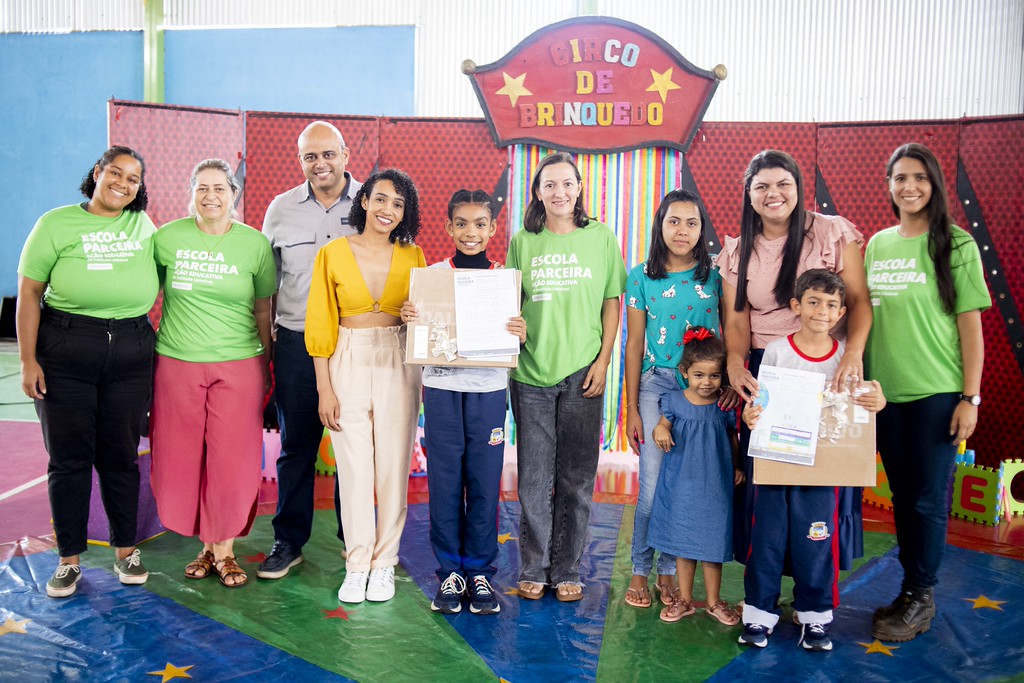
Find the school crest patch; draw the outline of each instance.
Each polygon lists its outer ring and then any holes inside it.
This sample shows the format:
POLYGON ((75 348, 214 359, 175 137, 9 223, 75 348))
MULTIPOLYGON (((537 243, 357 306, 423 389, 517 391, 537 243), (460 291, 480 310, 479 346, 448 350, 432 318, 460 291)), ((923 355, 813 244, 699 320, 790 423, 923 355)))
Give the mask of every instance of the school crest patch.
POLYGON ((496 428, 492 429, 489 440, 489 445, 498 445, 504 442, 504 432, 503 428, 496 428))
POLYGON ((826 522, 815 522, 811 524, 807 537, 808 538, 814 541, 822 541, 830 538, 830 536, 826 522))

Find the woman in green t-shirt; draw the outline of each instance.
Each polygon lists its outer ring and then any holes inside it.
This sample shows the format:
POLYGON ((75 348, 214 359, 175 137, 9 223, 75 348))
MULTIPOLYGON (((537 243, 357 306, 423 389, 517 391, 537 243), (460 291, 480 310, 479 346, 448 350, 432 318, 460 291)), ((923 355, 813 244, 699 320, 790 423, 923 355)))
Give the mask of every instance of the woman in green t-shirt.
POLYGON ((581 175, 571 155, 556 152, 540 161, 531 185, 531 198, 524 216, 524 228, 511 239, 506 266, 522 270, 523 314, 531 332, 521 352, 517 368, 511 372, 511 401, 518 428, 518 485, 521 508, 519 597, 539 600, 548 585, 554 586, 558 601, 578 601, 584 596, 579 567, 587 539, 590 507, 599 456, 604 387, 620 318, 620 296, 624 289, 626 274, 618 240, 608 227, 588 217, 583 209, 581 175))
POLYGON ((114 569, 122 584, 145 584, 148 574, 135 547, 139 490, 138 445, 150 398, 154 336, 147 315, 159 290, 152 254, 155 228, 144 211, 148 200, 144 179, 145 163, 136 151, 119 145, 107 150, 85 176, 80 188, 87 201, 49 211, 38 220, 25 243, 18 266, 19 286, 16 318, 23 392, 34 400, 49 457, 48 490, 60 563, 46 585, 49 597, 67 597, 74 593, 81 577, 80 554, 86 550, 93 466, 97 471, 116 558, 114 569))
POLYGON ((197 164, 190 178, 191 216, 165 225, 156 234, 155 257, 165 296, 156 349, 152 435, 153 464, 151 478, 161 520, 168 529, 187 536, 197 535, 204 546, 196 559, 185 567, 186 578, 201 579, 215 573, 224 587, 240 587, 248 577, 234 558, 234 537, 247 535, 255 516, 261 473, 263 400, 269 381, 271 295, 276 291, 276 269, 269 241, 260 231, 235 221, 234 206, 241 188, 226 160, 208 159, 197 164))
POLYGON ((891 489, 903 582, 898 597, 874 613, 873 634, 878 640, 906 642, 929 630, 936 612, 933 594, 945 544, 948 515, 948 483, 954 470, 957 445, 971 436, 977 424, 984 353, 981 312, 991 305, 977 243, 967 232, 952 224, 943 173, 933 152, 915 142, 896 149, 885 168, 892 208, 900 224, 878 232, 867 245, 865 262, 875 317, 865 355, 870 375, 880 382, 890 403, 877 417, 877 444, 891 489))

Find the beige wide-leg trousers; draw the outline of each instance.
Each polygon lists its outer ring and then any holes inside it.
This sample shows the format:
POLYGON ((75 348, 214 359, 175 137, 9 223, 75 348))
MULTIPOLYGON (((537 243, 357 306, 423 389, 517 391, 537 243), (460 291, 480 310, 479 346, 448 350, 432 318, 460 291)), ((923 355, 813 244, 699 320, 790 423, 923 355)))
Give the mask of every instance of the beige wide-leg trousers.
POLYGON ((405 327, 354 329, 341 327, 336 348, 329 362, 332 385, 340 405, 339 432, 330 432, 337 465, 342 518, 346 547, 346 570, 358 572, 397 564, 400 539, 406 519, 409 468, 420 402, 421 367, 405 365, 405 327), (375 494, 377 505, 375 518, 374 502, 375 494))

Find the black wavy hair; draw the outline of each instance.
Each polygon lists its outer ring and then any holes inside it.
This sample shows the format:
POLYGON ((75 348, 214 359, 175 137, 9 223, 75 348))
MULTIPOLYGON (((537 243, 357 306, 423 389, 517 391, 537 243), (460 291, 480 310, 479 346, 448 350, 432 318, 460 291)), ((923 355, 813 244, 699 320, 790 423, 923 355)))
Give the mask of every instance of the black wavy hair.
POLYGON ((576 227, 582 228, 587 226, 591 219, 586 213, 583 206, 582 177, 578 167, 571 155, 563 152, 555 152, 543 158, 537 166, 531 185, 531 196, 524 213, 523 226, 527 231, 534 233, 541 233, 545 224, 546 212, 542 201, 539 196, 539 189, 541 172, 548 166, 561 163, 566 163, 572 166, 577 180, 581 185, 581 189, 575 203, 573 220, 576 227))
POLYGON ((672 204, 678 202, 692 203, 697 209, 701 223, 700 237, 692 253, 697 262, 695 277, 701 284, 706 284, 711 270, 711 258, 707 248, 705 230, 710 221, 706 210, 698 195, 684 189, 676 189, 665 195, 652 221, 650 243, 645 273, 654 280, 667 278, 666 263, 670 251, 663 237, 662 225, 672 204))
MULTIPOLYGON (((694 363, 709 361, 713 361, 718 363, 724 376, 726 359, 726 349, 721 338, 705 328, 694 328, 690 331, 696 332, 703 329, 709 334, 703 339, 692 339, 684 345, 684 351, 679 366, 680 371, 687 371, 694 363)), ((723 386, 725 381, 723 376, 723 386)))
MULTIPOLYGON (((931 197, 927 206, 928 216, 928 249, 934 265, 939 296, 946 313, 952 314, 955 310, 957 296, 953 280, 951 260, 953 245, 948 195, 941 167, 935 155, 926 147, 918 143, 910 143, 902 146, 894 151, 886 166, 886 179, 890 180, 895 163, 904 157, 920 161, 924 165, 931 187, 931 197)), ((891 206, 896 217, 902 219, 900 211, 890 193, 891 206)))
POLYGON ((798 277, 794 289, 793 298, 799 301, 808 290, 814 290, 828 294, 838 294, 840 301, 840 305, 845 306, 846 286, 840 275, 828 269, 822 268, 808 269, 798 277))
POLYGON ((492 219, 496 218, 495 203, 490 194, 483 190, 479 189, 474 190, 462 189, 458 189, 451 197, 448 203, 447 212, 448 219, 452 220, 455 209, 462 204, 474 204, 486 206, 491 215, 492 219))
POLYGON ((397 193, 405 200, 403 217, 399 224, 388 234, 391 243, 414 244, 421 227, 421 223, 418 191, 410 176, 398 169, 388 168, 373 174, 366 179, 354 197, 349 215, 350 225, 360 234, 365 230, 366 211, 362 206, 362 201, 369 198, 377 182, 383 180, 391 181, 397 193))
POLYGON ((83 178, 79 188, 84 197, 91 200, 96 188, 96 182, 93 176, 96 168, 103 169, 119 156, 126 155, 138 160, 142 168, 139 187, 136 196, 132 202, 126 206, 125 210, 132 212, 140 212, 146 210, 148 203, 148 194, 145 183, 145 161, 138 152, 126 146, 115 145, 106 150, 103 154, 87 172, 83 178))
POLYGON ((783 258, 773 290, 776 301, 780 306, 788 306, 793 291, 804 240, 808 233, 808 216, 803 204, 804 188, 803 176, 795 159, 787 153, 776 150, 765 150, 752 157, 744 175, 743 202, 739 247, 740 253, 735 307, 735 311, 743 311, 747 303, 747 271, 754 244, 754 237, 763 231, 763 221, 754 209, 750 197, 750 189, 754 176, 766 169, 780 168, 791 173, 796 183, 796 205, 790 217, 788 237, 783 252, 783 258))

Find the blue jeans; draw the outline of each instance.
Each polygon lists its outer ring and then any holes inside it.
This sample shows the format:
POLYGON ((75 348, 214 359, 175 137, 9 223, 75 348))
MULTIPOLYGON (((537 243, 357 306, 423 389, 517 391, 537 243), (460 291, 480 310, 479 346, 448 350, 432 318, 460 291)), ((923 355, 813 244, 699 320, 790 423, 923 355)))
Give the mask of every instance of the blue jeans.
POLYGON ((590 366, 576 372, 550 387, 537 387, 512 380, 511 389, 513 413, 517 423, 519 496, 522 512, 520 531, 520 580, 555 585, 564 582, 580 582, 579 566, 587 539, 590 513, 600 446, 600 434, 603 397, 584 398, 582 385, 590 366))
MULTIPOLYGON (((286 543, 298 553, 310 538, 313 520, 315 468, 324 428, 318 415, 318 397, 313 361, 306 351, 304 333, 279 327, 274 348, 275 395, 281 438, 281 452, 277 461, 278 485, 278 504, 273 523, 275 540, 286 543)), ((344 541, 339 514, 338 519, 338 537, 344 541)), ((337 484, 334 489, 337 514, 337 484)))
POLYGON ((908 590, 935 587, 945 547, 948 518, 948 487, 955 465, 956 446, 950 442, 949 427, 953 413, 959 402, 958 393, 944 393, 905 403, 890 402, 877 418, 877 443, 891 490, 900 562, 904 570, 903 587, 908 590))
MULTIPOLYGON (((648 577, 654 564, 654 549, 647 544, 648 528, 659 475, 664 453, 654 442, 652 433, 660 418, 659 399, 663 393, 679 389, 675 369, 653 367, 642 374, 639 385, 638 408, 644 426, 643 442, 640 446, 639 467, 639 488, 631 546, 632 574, 648 577)), ((672 575, 676 573, 675 556, 663 553, 658 556, 657 569, 658 575, 672 575)))

